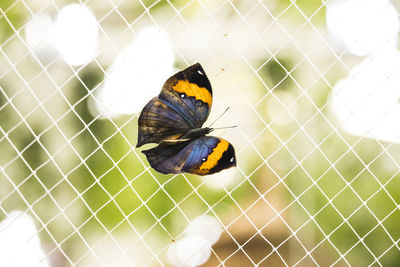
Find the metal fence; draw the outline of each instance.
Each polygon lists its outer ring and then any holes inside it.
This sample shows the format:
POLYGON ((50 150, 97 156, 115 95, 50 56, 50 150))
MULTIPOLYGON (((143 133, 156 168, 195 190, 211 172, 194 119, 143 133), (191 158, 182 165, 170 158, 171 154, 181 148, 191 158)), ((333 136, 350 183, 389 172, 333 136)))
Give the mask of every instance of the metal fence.
POLYGON ((0 5, 0 266, 349 266, 395 266, 400 260, 400 146, 400 88, 400 67, 398 2, 386 0, 314 0, 310 1, 282 0, 265 1, 223 0, 162 1, 144 0, 55 1, 39 0, 4 0, 0 5), (236 125, 240 127, 214 132, 231 142, 236 149, 238 166, 210 176, 181 175, 162 175, 151 169, 140 149, 136 149, 138 113, 149 100, 158 94, 164 81, 174 73, 196 62, 201 62, 213 86, 214 102, 209 121, 213 121, 228 105, 231 109, 217 124, 221 126, 236 125))

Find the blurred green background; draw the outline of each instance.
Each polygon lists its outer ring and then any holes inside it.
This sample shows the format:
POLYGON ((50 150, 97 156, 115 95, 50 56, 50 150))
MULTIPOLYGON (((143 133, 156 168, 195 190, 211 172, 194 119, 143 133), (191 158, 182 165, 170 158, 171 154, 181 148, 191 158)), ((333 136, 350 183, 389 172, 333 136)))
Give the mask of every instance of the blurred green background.
POLYGON ((8 1, 0 3, 0 214, 1 220, 13 209, 24 210, 34 218, 45 250, 52 266, 95 266, 100 262, 119 261, 121 253, 137 266, 169 264, 166 254, 169 245, 180 238, 189 221, 203 214, 215 215, 224 230, 205 266, 217 266, 221 260, 228 266, 257 263, 274 266, 292 265, 309 266, 315 265, 396 266, 400 260, 399 240, 400 236, 400 178, 399 174, 400 148, 397 144, 348 135, 339 128, 327 105, 331 89, 337 81, 347 75, 347 69, 361 61, 360 57, 337 53, 330 48, 326 31, 324 1, 158 1, 86 1, 78 2, 90 8, 99 22, 100 50, 94 62, 72 68, 59 56, 41 60, 24 42, 24 26, 34 16, 45 13, 54 18, 61 7, 77 1, 8 1), (213 86, 215 99, 210 121, 229 105, 232 109, 220 125, 238 124, 239 128, 217 133, 235 145, 238 161, 238 168, 209 177, 186 175, 162 175, 149 168, 145 158, 136 147, 138 114, 124 115, 101 120, 90 112, 88 102, 91 95, 104 81, 105 71, 122 48, 144 27, 158 24, 167 31, 174 44, 176 71, 196 62, 201 62, 213 86), (221 185, 219 179, 229 181, 221 185), (194 33, 197 39, 185 31, 194 33))

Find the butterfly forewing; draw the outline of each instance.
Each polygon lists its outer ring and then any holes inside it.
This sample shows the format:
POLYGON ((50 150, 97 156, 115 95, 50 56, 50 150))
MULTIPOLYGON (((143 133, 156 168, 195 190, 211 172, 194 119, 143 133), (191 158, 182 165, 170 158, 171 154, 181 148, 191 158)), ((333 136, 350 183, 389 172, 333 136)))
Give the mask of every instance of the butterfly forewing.
POLYGON ((137 148, 147 143, 158 143, 166 139, 172 140, 177 139, 184 135, 190 128, 186 121, 174 110, 161 101, 156 97, 151 100, 144 108, 139 117, 139 128, 137 148))
POLYGON ((210 83, 201 65, 197 63, 178 73, 168 79, 164 85, 159 97, 161 101, 164 101, 181 115, 188 123, 193 128, 200 128, 204 123, 208 117, 212 103, 212 91, 210 83))
POLYGON ((184 135, 190 129, 200 128, 208 117, 212 102, 212 91, 210 83, 201 65, 197 63, 175 74, 166 81, 158 97, 152 99, 144 108, 139 117, 139 130, 137 147, 147 143, 159 143, 164 140, 170 140, 177 139, 184 135))

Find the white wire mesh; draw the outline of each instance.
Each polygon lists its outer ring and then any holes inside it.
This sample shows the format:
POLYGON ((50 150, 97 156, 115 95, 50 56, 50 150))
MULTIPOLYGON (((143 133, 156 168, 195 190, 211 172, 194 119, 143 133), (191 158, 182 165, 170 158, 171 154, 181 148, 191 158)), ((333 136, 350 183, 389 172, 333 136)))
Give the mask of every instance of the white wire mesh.
MULTIPOLYGON (((34 266, 168 266, 175 265, 236 266, 269 265, 273 266, 394 265, 400 260, 399 161, 398 133, 394 130, 394 141, 376 134, 381 122, 397 110, 398 88, 389 97, 392 102, 368 130, 360 134, 345 127, 371 101, 368 97, 390 83, 400 64, 379 76, 385 78, 372 86, 374 90, 361 97, 343 119, 337 120, 333 103, 350 104, 341 94, 335 103, 335 83, 348 76, 347 85, 385 50, 397 51, 390 42, 381 42, 377 51, 365 59, 347 54, 348 50, 336 46, 326 28, 327 1, 140 1, 80 1, 79 5, 90 8, 97 22, 99 46, 91 62, 71 66, 63 53, 54 47, 46 29, 54 27, 57 16, 70 1, 9 1, 0 6, 0 190, 0 234, 6 234, 12 223, 28 213, 36 224, 36 231, 24 237, 32 241, 39 237, 43 253, 38 261, 29 262, 34 266), (240 127, 215 135, 222 135, 235 146, 239 167, 208 177, 185 175, 161 175, 150 168, 144 156, 135 148, 137 136, 137 114, 119 115, 101 112, 112 106, 121 107, 120 98, 128 103, 128 108, 139 110, 151 98, 143 97, 142 87, 121 81, 120 86, 132 86, 129 99, 115 92, 108 106, 93 113, 93 108, 105 105, 99 94, 116 69, 126 63, 114 59, 148 26, 154 26, 169 35, 171 52, 155 58, 141 50, 145 59, 132 62, 139 80, 145 76, 140 69, 147 64, 156 68, 167 62, 172 52, 176 71, 198 61, 202 64, 213 86, 214 100, 210 122, 228 105, 232 110, 218 123, 240 127), (41 19, 40 29, 31 36, 40 40, 30 44, 28 25, 33 19, 41 19), (209 235, 215 241, 190 239, 191 233, 200 236, 209 235), (16 209, 23 213, 11 216, 16 209)), ((0 264, 14 240, 2 239, 0 264)), ((154 45, 140 39, 138 49, 154 45)), ((387 2, 385 8, 394 8, 396 3, 387 2)), ((379 25, 379 16, 370 18, 379 25)), ((150 76, 162 75, 155 71, 150 76)), ((152 89, 157 94, 161 87, 152 89)))

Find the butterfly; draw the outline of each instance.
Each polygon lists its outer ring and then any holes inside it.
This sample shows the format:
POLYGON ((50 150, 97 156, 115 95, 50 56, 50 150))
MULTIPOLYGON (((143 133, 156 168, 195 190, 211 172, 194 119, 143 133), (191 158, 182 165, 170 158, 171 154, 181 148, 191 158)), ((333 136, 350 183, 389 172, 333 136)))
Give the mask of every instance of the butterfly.
POLYGON ((207 135, 215 129, 207 127, 201 128, 209 115, 212 103, 212 91, 210 82, 204 70, 200 64, 196 63, 170 77, 164 84, 159 95, 148 102, 140 114, 138 122, 138 140, 136 148, 148 143, 158 143, 156 147, 142 151, 146 156, 152 168, 161 173, 166 174, 190 173, 200 175, 212 174, 228 168, 236 166, 235 150, 229 142, 221 138, 207 135))

